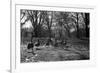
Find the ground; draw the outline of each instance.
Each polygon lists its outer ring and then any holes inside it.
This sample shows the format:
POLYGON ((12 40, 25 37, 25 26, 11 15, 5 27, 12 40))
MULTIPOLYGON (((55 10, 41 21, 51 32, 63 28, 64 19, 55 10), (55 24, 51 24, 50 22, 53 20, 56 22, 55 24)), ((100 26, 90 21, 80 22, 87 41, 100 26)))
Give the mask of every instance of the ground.
POLYGON ((32 62, 42 62, 46 61, 44 62, 55 61, 62 61, 77 60, 89 60, 89 42, 86 38, 86 40, 82 40, 76 39, 77 40, 73 39, 69 39, 71 40, 67 40, 67 44, 65 45, 61 45, 56 47, 52 46, 39 46, 39 48, 34 52, 38 55, 34 56, 32 53, 28 53, 32 51, 27 49, 27 45, 25 44, 21 44, 21 63, 25 63, 29 62, 27 63, 32 62))

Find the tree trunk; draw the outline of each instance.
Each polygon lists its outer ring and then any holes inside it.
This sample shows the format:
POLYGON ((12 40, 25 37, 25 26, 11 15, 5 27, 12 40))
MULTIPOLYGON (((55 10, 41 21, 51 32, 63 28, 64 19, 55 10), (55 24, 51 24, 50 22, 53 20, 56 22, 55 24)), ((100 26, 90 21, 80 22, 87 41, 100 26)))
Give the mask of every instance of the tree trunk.
POLYGON ((89 37, 89 26, 88 28, 89 25, 89 21, 90 23, 89 18, 89 13, 85 13, 85 22, 86 28, 85 29, 86 33, 86 37, 89 37))
POLYGON ((38 14, 36 10, 35 18, 35 22, 33 23, 34 29, 35 37, 38 37, 38 33, 37 28, 38 30, 37 26, 38 28, 37 24, 39 24, 37 22, 38 18, 37 14, 38 14))
POLYGON ((76 25, 77 31, 77 36, 76 34, 77 38, 80 38, 79 31, 79 26, 78 22, 79 18, 78 17, 78 12, 77 15, 77 21, 76 25))
POLYGON ((68 25, 67 24, 67 28, 64 24, 64 26, 67 32, 68 36, 68 38, 71 38, 70 31, 70 29, 68 25))

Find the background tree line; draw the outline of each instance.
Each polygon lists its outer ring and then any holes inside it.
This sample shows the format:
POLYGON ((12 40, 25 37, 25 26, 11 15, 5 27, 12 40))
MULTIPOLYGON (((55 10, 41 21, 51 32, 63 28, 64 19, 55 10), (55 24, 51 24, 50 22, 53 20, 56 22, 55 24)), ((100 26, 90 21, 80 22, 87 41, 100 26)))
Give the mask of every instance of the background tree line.
POLYGON ((45 37, 49 38, 62 39, 75 38, 80 39, 85 38, 89 38, 90 20, 90 15, 89 13, 77 12, 69 12, 53 11, 47 11, 35 10, 31 10, 21 9, 20 13, 21 27, 21 40, 24 41, 27 39, 28 40, 32 41, 33 38, 45 38, 43 37, 47 38, 45 37))

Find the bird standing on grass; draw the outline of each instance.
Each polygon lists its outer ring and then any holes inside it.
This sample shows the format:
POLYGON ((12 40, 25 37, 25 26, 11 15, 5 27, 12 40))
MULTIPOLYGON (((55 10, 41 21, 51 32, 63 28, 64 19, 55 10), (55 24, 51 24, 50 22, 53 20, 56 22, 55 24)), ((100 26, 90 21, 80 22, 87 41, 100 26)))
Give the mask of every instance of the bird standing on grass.
POLYGON ((31 49, 35 46, 34 45, 31 41, 29 44, 28 42, 27 49, 31 49))
POLYGON ((28 50, 32 50, 31 54, 32 53, 34 55, 35 55, 34 50, 33 51, 34 46, 33 42, 29 42, 31 43, 28 43, 27 48, 28 50))
POLYGON ((38 47, 40 46, 40 42, 38 38, 37 42, 34 43, 34 49, 36 50, 40 50, 38 47))
POLYGON ((34 42, 34 46, 39 47, 40 45, 40 41, 38 40, 35 44, 34 42))

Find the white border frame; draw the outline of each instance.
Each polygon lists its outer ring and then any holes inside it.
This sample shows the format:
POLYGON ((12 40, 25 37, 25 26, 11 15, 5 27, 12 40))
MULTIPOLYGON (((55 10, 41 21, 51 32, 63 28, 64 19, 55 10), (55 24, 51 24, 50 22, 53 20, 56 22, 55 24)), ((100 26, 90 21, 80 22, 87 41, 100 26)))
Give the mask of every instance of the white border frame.
POLYGON ((17 0, 11 2, 11 72, 14 73, 24 72, 25 70, 25 72, 30 71, 46 70, 60 69, 73 68, 75 68, 92 66, 96 65, 95 52, 96 51, 95 48, 95 35, 94 37, 95 33, 95 26, 94 28, 95 20, 95 8, 93 7, 85 6, 71 5, 65 6, 67 5, 57 4, 44 4, 36 5, 37 3, 35 4, 34 2, 20 1, 15 1, 17 0), (20 19, 20 16, 19 18, 20 14, 19 14, 20 9, 31 9, 40 10, 38 9, 53 11, 68 11, 72 12, 70 11, 75 12, 73 11, 78 12, 90 12, 90 32, 91 30, 90 35, 90 60, 78 61, 79 60, 75 61, 71 61, 61 62, 55 62, 57 63, 53 62, 39 63, 20 64, 20 51, 19 53, 20 48, 18 50, 18 46, 20 47, 20 44, 18 44, 20 40, 17 39, 21 39, 20 38, 18 34, 20 34, 20 24, 19 26, 20 22, 19 23, 20 19), (33 66, 34 64, 34 68, 33 66))

